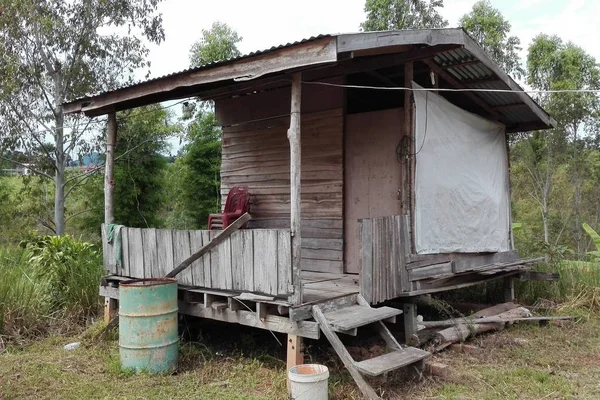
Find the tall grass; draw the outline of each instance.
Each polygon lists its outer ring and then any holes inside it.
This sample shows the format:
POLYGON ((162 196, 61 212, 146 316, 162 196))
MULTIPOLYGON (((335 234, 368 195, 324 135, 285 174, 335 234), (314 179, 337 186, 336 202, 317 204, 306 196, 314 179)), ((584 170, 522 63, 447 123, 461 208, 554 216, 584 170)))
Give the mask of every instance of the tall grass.
POLYGON ((64 331, 80 326, 99 311, 100 305, 98 294, 98 285, 102 272, 101 254, 93 245, 79 241, 69 236, 58 237, 52 236, 45 236, 29 240, 25 245, 0 249, 0 335, 16 338, 24 338, 38 335, 57 330, 64 331))

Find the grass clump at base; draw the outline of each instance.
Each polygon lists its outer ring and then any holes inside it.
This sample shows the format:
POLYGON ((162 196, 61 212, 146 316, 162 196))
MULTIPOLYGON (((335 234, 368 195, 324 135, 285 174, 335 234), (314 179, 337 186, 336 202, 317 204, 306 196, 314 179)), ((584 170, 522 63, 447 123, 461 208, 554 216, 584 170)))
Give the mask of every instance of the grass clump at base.
POLYGON ((77 240, 70 236, 46 236, 34 237, 18 246, 0 248, 0 325, 0 336, 6 341, 22 341, 35 338, 50 332, 71 334, 85 325, 88 320, 97 314, 100 308, 100 299, 98 295, 98 284, 103 272, 100 252, 93 245, 77 240))

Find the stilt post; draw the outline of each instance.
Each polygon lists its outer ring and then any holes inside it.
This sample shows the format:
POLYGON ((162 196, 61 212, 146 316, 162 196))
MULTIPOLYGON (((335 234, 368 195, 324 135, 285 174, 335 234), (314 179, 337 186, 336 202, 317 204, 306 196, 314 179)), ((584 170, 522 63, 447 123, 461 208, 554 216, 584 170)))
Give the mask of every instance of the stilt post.
POLYGON ((117 130, 116 112, 108 113, 106 144, 106 156, 105 165, 104 188, 105 214, 105 223, 108 224, 114 223, 114 168, 115 150, 117 130))
POLYGON ((417 309, 416 304, 412 303, 403 303, 404 328, 405 338, 405 343, 411 343, 411 338, 417 334, 417 309))
POLYGON ((504 302, 514 302, 515 300, 515 287, 514 278, 513 276, 509 276, 504 278, 503 286, 504 296, 504 302))
POLYGON ((301 83, 301 73, 295 73, 292 75, 291 98, 290 126, 287 134, 290 146, 290 219, 291 235, 292 257, 292 275, 294 290, 292 297, 292 304, 297 305, 302 303, 301 260, 301 83))

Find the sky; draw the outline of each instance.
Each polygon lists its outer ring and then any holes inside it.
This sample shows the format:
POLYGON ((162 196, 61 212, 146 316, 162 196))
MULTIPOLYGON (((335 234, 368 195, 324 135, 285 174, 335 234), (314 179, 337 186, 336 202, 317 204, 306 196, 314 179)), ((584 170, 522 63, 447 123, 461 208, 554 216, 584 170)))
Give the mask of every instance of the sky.
MULTIPOLYGON (((150 45, 151 77, 157 77, 184 69, 189 66, 188 57, 190 46, 200 38, 202 29, 209 29, 214 21, 226 22, 244 38, 238 47, 243 54, 325 33, 346 33, 359 31, 359 25, 365 19, 364 6, 365 0, 257 0, 253 1, 241 0, 165 0, 158 6, 163 18, 166 40, 158 46, 150 45)), ((512 25, 512 34, 520 38, 523 49, 521 57, 526 58, 526 48, 538 33, 555 34, 567 41, 573 41, 600 61, 600 41, 598 37, 597 18, 600 13, 600 0, 491 0, 492 5, 497 8, 512 25)), ((471 9, 476 0, 444 0, 445 6, 440 12, 449 21, 450 27, 457 27, 459 18, 471 9)))

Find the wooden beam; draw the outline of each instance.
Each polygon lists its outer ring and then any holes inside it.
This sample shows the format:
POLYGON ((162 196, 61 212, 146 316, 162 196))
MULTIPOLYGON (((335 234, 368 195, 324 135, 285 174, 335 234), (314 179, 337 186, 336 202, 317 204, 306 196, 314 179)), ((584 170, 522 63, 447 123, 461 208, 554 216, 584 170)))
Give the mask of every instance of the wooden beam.
POLYGON ((223 230, 213 239, 206 245, 183 261, 179 265, 165 276, 171 279, 187 268, 194 262, 226 239, 248 222, 251 218, 249 214, 245 212, 241 217, 237 219, 223 230))
POLYGON ((106 152, 104 184, 104 198, 105 224, 111 224, 115 222, 114 215, 114 169, 115 151, 117 132, 117 127, 116 114, 113 112, 108 114, 106 141, 106 152))
MULTIPOLYGON (((402 194, 401 215, 407 215, 410 213, 411 206, 410 201, 410 162, 413 157, 411 156, 416 151, 414 146, 413 146, 405 150, 410 154, 407 156, 403 176, 403 181, 401 185, 402 194)), ((412 128, 412 114, 413 110, 412 103, 412 91, 408 90, 404 90, 404 125, 402 135, 410 138, 412 140, 409 142, 414 144, 414 132, 412 128)), ((408 88, 412 87, 413 75, 413 62, 407 62, 404 66, 404 87, 408 88)))
POLYGON ((292 258, 292 280, 294 288, 294 292, 292 296, 292 304, 299 306, 302 302, 301 257, 301 147, 301 105, 302 77, 301 73, 296 73, 292 76, 291 97, 290 126, 287 134, 290 145, 290 214, 292 258))
POLYGON ((512 104, 507 104, 494 106, 491 108, 495 111, 509 110, 513 109, 524 108, 528 108, 528 106, 526 104, 522 103, 516 103, 512 104))
POLYGON ((367 71, 367 74, 377 79, 383 83, 388 85, 392 87, 396 87, 399 85, 391 79, 387 77, 376 71, 367 71))
POLYGON ((507 302, 513 302, 515 299, 515 286, 514 277, 512 276, 508 276, 503 279, 503 293, 504 301, 507 302))
POLYGON ((442 65, 443 68, 454 68, 464 66, 472 65, 481 63, 481 61, 477 59, 473 59, 475 60, 468 60, 462 61, 455 63, 451 63, 442 65))
MULTIPOLYGON (((432 60, 422 60, 434 71, 440 76, 448 82, 457 88, 465 89, 466 87, 449 73, 439 66, 432 60)), ((474 93, 472 92, 462 92, 465 96, 469 97, 472 101, 478 105, 492 117, 497 120, 501 122, 505 123, 504 119, 499 113, 495 111, 483 100, 474 93)))

